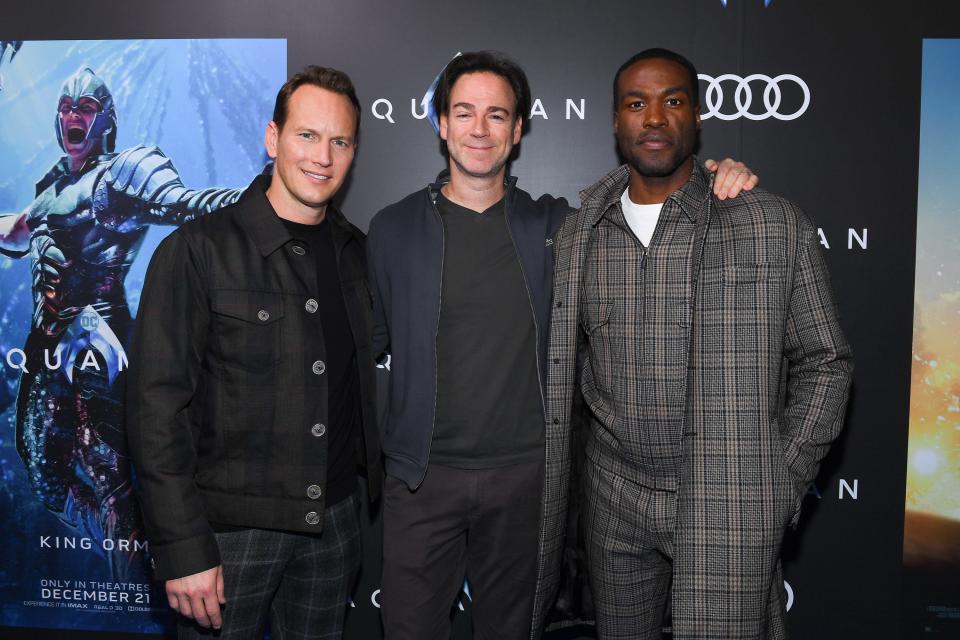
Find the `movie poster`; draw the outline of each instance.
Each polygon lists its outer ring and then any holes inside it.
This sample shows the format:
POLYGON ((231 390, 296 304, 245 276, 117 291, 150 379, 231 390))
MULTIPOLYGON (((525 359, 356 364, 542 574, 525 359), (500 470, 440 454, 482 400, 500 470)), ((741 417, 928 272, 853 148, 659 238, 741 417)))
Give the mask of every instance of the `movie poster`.
POLYGON ((171 624, 166 599, 147 568, 149 549, 136 503, 126 449, 123 402, 129 341, 147 263, 158 242, 178 225, 232 202, 266 163, 262 136, 278 89, 286 77, 286 40, 120 40, 116 41, 0 41, 0 475, 0 516, 5 532, 0 549, 0 626, 160 633, 171 624))
POLYGON ((904 601, 905 637, 926 637, 930 634, 960 638, 960 427, 960 259, 960 171, 956 162, 960 154, 960 80, 960 40, 930 39, 924 41, 923 58, 915 307, 904 550, 904 601))

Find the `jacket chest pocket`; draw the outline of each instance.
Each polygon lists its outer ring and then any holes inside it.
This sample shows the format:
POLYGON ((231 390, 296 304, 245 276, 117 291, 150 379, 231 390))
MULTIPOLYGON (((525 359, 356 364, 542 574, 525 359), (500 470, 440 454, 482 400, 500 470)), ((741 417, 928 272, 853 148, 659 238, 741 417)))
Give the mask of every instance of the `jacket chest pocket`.
POLYGON ((589 366, 584 370, 583 374, 592 378, 593 382, 601 391, 609 393, 613 387, 615 364, 614 354, 616 349, 611 323, 611 316, 615 302, 603 300, 584 300, 581 304, 580 323, 587 337, 587 349, 589 360, 589 366))
POLYGON ((211 308, 213 313, 215 338, 220 348, 221 361, 225 364, 256 372, 271 370, 281 357, 282 324, 281 320, 284 316, 283 295, 275 292, 223 290, 212 293, 211 308))

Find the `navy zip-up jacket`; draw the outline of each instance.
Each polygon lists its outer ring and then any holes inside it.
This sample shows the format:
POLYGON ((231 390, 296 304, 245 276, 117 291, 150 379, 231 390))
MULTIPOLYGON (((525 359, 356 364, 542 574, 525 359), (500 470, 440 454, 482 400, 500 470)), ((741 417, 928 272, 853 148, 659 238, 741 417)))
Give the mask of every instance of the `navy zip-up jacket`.
MULTIPOLYGON (((367 241, 371 291, 373 298, 373 353, 381 358, 391 357, 386 416, 381 418, 380 427, 386 472, 401 480, 412 489, 418 487, 426 472, 433 433, 437 387, 437 336, 440 313, 444 254, 444 226, 435 203, 440 188, 449 179, 445 171, 429 186, 380 211, 371 221, 367 241)), ((534 316, 538 346, 538 367, 542 401, 546 375, 546 345, 552 297, 553 259, 553 238, 571 209, 565 199, 544 195, 536 200, 515 185, 517 179, 510 177, 506 179, 505 213, 509 231, 518 255, 534 316)))

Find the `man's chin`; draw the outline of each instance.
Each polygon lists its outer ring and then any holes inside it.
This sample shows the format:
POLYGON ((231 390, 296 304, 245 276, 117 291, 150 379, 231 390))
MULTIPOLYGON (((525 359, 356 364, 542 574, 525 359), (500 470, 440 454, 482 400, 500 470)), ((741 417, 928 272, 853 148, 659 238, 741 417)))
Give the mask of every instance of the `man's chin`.
POLYGON ((505 163, 493 165, 466 165, 454 159, 454 163, 462 174, 471 178, 480 179, 496 177, 505 167, 505 163))
POLYGON ((635 158, 628 158, 628 164, 633 168, 635 172, 644 177, 651 178, 666 178, 675 175, 679 169, 683 166, 683 162, 677 162, 673 159, 666 160, 661 162, 652 162, 646 159, 642 160, 635 158))
POLYGON ((75 160, 83 160, 92 154, 93 149, 93 145, 89 143, 78 144, 78 145, 67 143, 65 149, 68 156, 75 160))

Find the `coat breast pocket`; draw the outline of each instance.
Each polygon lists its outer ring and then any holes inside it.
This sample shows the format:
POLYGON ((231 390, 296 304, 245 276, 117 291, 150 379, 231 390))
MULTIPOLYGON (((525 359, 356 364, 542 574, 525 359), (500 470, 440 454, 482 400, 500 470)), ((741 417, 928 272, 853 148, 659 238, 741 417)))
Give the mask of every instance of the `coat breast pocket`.
POLYGON ((713 310, 717 320, 729 328, 739 344, 751 348, 779 339, 770 332, 782 331, 782 320, 787 307, 787 267, 785 262, 757 262, 726 265, 720 271, 719 304, 713 310))
POLYGON ((221 360, 224 364, 241 368, 253 372, 271 371, 281 357, 282 321, 284 314, 283 295, 277 292, 230 290, 220 290, 213 293, 211 300, 211 310, 213 314, 215 339, 220 349, 221 360))

